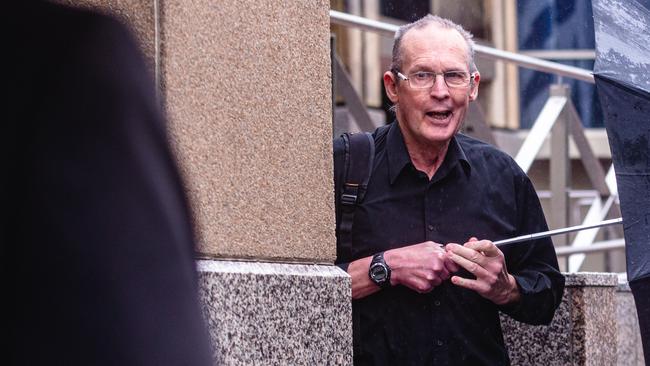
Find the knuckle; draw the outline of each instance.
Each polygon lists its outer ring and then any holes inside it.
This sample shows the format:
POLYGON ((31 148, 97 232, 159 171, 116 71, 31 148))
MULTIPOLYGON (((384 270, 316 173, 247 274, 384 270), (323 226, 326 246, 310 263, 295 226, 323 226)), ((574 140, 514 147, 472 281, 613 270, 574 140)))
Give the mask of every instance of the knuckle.
POLYGON ((497 276, 493 275, 495 274, 490 274, 486 279, 486 283, 491 287, 495 285, 497 282, 497 276))

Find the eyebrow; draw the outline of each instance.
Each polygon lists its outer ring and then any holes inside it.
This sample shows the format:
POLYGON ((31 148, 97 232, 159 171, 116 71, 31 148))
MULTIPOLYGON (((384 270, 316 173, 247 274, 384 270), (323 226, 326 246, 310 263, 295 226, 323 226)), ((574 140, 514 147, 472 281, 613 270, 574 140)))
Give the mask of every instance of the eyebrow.
MULTIPOLYGON (((428 65, 424 64, 420 64, 416 63, 417 64, 412 65, 411 70, 409 73, 420 71, 430 72, 434 72, 433 68, 432 68, 428 65)), ((468 67, 468 71, 464 70, 463 66, 459 65, 458 65, 451 68, 445 69, 441 72, 461 71, 471 73, 469 65, 468 67)))
MULTIPOLYGON (((424 67, 414 66, 416 67, 412 67, 412 70, 408 73, 419 72, 435 72, 432 68, 428 67, 424 67)), ((457 68, 450 68, 452 69, 447 69, 442 71, 443 73, 454 72, 463 72, 472 73, 469 71, 467 71, 463 69, 457 68)))

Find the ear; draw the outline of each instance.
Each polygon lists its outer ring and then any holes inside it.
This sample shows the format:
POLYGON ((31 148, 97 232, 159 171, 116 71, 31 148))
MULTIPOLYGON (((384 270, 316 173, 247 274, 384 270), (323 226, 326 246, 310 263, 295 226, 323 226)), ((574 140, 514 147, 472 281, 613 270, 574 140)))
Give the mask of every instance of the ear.
POLYGON ((398 98, 396 78, 394 74, 390 71, 386 71, 383 76, 383 80, 387 96, 392 103, 394 104, 398 103, 398 98))
POLYGON ((469 100, 472 101, 476 100, 478 96, 478 92, 480 80, 480 74, 477 70, 474 74, 474 76, 471 81, 469 95, 469 100))

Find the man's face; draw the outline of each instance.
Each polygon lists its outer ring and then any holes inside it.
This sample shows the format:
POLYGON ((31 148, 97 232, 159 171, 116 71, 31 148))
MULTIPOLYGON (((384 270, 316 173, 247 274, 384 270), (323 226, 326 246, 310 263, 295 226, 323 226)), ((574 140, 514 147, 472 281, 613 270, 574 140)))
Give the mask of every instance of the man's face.
MULTIPOLYGON (((416 144, 422 147, 445 145, 460 128, 470 101, 474 100, 478 93, 479 74, 476 73, 470 86, 458 88, 448 88, 442 75, 437 76, 433 87, 426 89, 412 89, 407 81, 401 80, 397 81, 397 76, 390 72, 383 75, 388 96, 397 107, 397 117, 406 143, 410 145, 416 144)), ((433 24, 421 29, 412 29, 404 35, 401 45, 402 60, 401 73, 407 76, 419 71, 439 73, 453 71, 462 71, 469 72, 469 58, 467 45, 464 39, 456 30, 439 28, 433 24)))

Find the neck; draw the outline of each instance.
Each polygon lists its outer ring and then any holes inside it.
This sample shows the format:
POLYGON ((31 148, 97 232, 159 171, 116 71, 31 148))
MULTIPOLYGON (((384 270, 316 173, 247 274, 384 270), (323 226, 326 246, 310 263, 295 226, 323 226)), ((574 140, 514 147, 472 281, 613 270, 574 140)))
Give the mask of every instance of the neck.
POLYGON ((449 140, 439 144, 423 143, 413 139, 409 139, 405 134, 404 136, 405 144, 413 165, 419 170, 427 174, 430 180, 442 164, 445 158, 449 145, 449 140))

